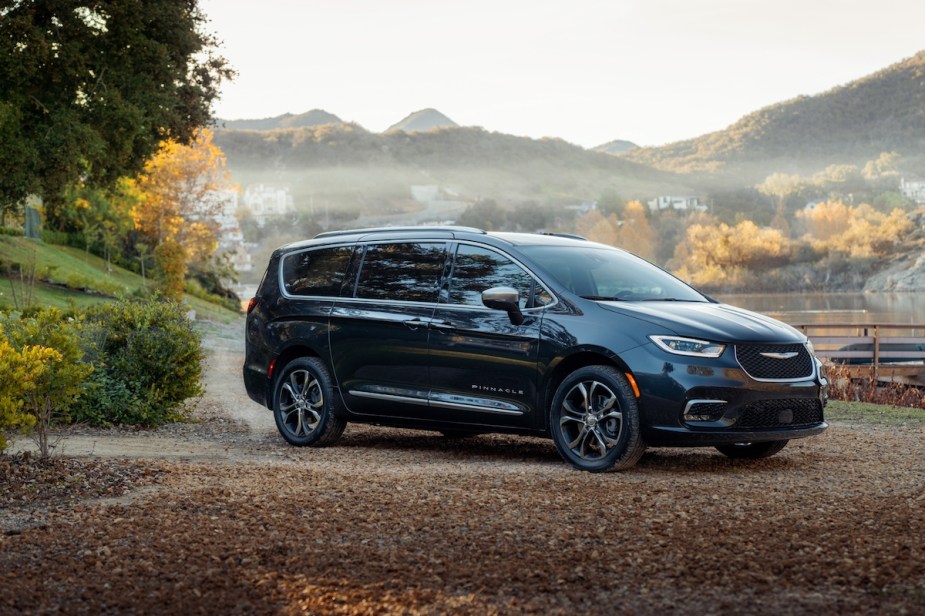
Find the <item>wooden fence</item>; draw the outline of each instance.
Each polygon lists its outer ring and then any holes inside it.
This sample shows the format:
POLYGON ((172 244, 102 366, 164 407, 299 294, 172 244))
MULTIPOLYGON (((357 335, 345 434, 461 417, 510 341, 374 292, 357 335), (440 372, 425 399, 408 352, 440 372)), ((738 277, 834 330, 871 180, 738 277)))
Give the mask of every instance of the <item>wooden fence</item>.
POLYGON ((894 324, 819 323, 793 325, 810 338, 820 359, 844 365, 851 375, 860 378, 872 377, 876 380, 882 380, 921 385, 925 385, 925 324, 894 324))

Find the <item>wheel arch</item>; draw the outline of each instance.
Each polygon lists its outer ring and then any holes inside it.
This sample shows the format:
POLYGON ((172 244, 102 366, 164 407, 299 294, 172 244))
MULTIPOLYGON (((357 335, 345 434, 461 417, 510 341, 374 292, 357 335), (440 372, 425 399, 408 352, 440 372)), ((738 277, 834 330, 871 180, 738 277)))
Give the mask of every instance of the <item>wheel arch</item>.
POLYGON ((545 432, 549 433, 550 427, 550 415, 553 399, 560 384, 567 376, 576 370, 587 366, 596 365, 610 366, 627 375, 633 375, 628 366, 619 356, 600 349, 583 349, 562 358, 552 365, 547 375, 542 393, 543 428, 545 432))
POLYGON ((277 357, 272 360, 268 369, 269 383, 265 403, 268 409, 273 410, 273 398, 277 383, 278 376, 286 365, 293 360, 303 357, 314 357, 324 361, 322 355, 309 345, 301 341, 298 341, 288 345, 281 351, 277 357))

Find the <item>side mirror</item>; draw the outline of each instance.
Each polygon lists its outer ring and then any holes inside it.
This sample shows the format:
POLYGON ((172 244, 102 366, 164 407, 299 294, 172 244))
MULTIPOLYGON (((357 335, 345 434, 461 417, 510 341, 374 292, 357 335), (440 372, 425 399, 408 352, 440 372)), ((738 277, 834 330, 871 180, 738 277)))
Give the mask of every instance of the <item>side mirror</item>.
POLYGON ((482 302, 486 307, 497 310, 502 310, 508 313, 511 323, 515 325, 521 325, 524 321, 524 317, 519 307, 519 294, 517 290, 510 287, 495 287, 490 289, 483 291, 481 295, 482 302))

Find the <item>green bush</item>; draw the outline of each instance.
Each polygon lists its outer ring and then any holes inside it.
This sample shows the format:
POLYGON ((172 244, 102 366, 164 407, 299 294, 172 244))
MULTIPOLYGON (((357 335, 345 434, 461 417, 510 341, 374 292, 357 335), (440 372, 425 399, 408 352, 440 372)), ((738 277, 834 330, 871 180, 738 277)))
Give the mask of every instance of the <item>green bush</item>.
POLYGON ((74 408, 74 419, 97 425, 130 424, 149 427, 186 418, 185 400, 202 394, 201 378, 203 353, 199 336, 186 316, 186 310, 180 303, 159 299, 127 300, 91 308, 86 315, 85 337, 87 358, 97 370, 86 383, 84 394, 74 408))
POLYGON ((23 230, 19 228, 4 226, 0 226, 0 235, 19 237, 23 236, 23 230))
POLYGON ((41 238, 44 243, 49 244, 65 246, 71 245, 71 239, 70 234, 66 232, 43 229, 41 232, 41 238))

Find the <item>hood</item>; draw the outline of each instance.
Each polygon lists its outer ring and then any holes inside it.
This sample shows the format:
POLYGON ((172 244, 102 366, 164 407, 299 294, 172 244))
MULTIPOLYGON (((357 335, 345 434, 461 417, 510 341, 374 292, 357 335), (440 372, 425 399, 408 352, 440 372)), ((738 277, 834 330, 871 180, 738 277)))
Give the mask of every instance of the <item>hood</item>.
MULTIPOLYGON (((764 315, 725 304, 690 302, 649 301, 645 302, 598 302, 599 306, 609 311, 649 322, 677 335, 704 339, 715 342, 790 343, 806 341, 806 337, 793 327, 764 315)), ((647 333, 662 333, 655 331, 647 333)))

